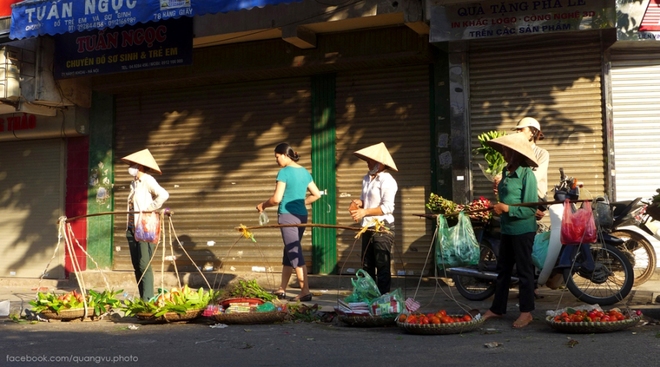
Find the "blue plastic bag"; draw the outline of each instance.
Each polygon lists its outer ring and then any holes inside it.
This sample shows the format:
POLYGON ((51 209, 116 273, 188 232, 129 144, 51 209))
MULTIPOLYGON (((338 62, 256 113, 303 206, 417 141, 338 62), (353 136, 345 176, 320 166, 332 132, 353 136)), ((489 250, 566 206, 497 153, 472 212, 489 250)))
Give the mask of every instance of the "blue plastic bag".
POLYGON ((534 241, 532 252, 532 262, 538 269, 542 269, 544 265, 548 250, 550 239, 550 231, 547 231, 536 234, 534 241))

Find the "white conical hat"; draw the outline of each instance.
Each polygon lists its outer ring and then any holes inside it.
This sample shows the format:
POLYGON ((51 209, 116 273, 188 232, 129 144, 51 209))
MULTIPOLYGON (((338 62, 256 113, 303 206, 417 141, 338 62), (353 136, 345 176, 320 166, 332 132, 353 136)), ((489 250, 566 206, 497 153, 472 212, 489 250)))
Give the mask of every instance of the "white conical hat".
POLYGON ((162 175, 162 173, 158 165, 152 155, 148 149, 143 149, 143 150, 136 152, 122 158, 120 159, 124 162, 128 164, 138 164, 150 169, 162 175))
POLYGON ((359 158, 364 160, 371 159, 386 166, 390 169, 397 171, 398 170, 391 156, 384 143, 382 141, 381 143, 364 148, 353 153, 359 158))
POLYGON ((523 134, 516 133, 507 135, 487 141, 486 144, 503 154, 503 148, 508 148, 515 151, 524 156, 527 163, 530 167, 539 167, 531 144, 523 134))

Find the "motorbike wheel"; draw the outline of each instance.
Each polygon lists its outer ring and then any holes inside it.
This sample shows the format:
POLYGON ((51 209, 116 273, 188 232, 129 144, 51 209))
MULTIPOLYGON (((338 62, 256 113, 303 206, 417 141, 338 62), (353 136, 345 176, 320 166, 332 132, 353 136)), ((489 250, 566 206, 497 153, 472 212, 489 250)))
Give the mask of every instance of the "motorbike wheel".
POLYGON ((589 304, 612 305, 624 299, 631 291, 634 280, 633 268, 625 254, 615 247, 607 244, 592 244, 590 248, 594 261, 594 270, 590 272, 580 269, 577 264, 582 263, 582 255, 578 254, 573 269, 569 268, 564 270, 564 277, 567 287, 574 296, 580 300, 589 304))
MULTIPOLYGON (((461 275, 453 275, 452 279, 458 292, 465 298, 471 301, 482 301, 492 296, 495 292, 495 281, 480 279, 473 277, 461 275)), ((496 256, 491 245, 487 241, 483 241, 480 247, 480 260, 477 268, 481 271, 496 271, 497 261, 496 256)))
POLYGON ((652 244, 641 234, 631 230, 620 229, 611 233, 615 237, 620 238, 626 242, 620 246, 617 246, 628 258, 633 266, 634 276, 634 286, 638 286, 649 280, 653 275, 655 271, 657 262, 655 250, 652 244))

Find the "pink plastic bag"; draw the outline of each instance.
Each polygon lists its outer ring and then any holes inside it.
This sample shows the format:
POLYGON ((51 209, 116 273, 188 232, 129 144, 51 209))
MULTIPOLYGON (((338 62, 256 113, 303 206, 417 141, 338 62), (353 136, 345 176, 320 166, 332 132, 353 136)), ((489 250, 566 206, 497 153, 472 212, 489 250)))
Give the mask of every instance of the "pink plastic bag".
POLYGON ((586 243, 593 243, 597 242, 597 235, 595 223, 590 202, 588 201, 583 202, 582 207, 574 212, 568 198, 564 203, 564 210, 561 227, 560 240, 563 245, 576 245, 586 243))
POLYGON ((150 213, 140 213, 138 216, 138 220, 136 224, 135 233, 135 240, 148 242, 156 244, 159 242, 160 232, 160 213, 156 212, 150 213))

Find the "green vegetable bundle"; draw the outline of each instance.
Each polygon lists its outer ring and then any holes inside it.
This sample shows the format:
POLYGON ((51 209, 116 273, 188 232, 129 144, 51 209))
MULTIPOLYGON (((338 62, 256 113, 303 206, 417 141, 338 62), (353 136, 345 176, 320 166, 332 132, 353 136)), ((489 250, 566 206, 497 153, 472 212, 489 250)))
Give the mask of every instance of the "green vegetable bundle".
POLYGON ((132 300, 126 300, 124 305, 121 307, 124 311, 126 316, 136 315, 140 313, 146 313, 153 314, 154 317, 159 317, 169 312, 175 312, 181 315, 186 314, 187 310, 204 309, 215 297, 215 292, 211 290, 207 292, 202 288, 195 290, 190 289, 186 284, 181 290, 173 288, 168 292, 159 293, 153 300, 145 301, 141 299, 132 300))
POLYGON ((232 286, 230 288, 228 291, 228 296, 233 297, 258 298, 267 301, 271 301, 275 299, 275 295, 272 294, 259 285, 256 280, 245 280, 241 279, 232 286))
POLYGON ((480 147, 473 149, 473 154, 482 154, 487 164, 487 168, 484 168, 480 163, 479 165, 485 176, 492 182, 496 176, 500 175, 506 164, 503 155, 485 143, 491 140, 507 135, 505 132, 497 131, 489 131, 478 135, 477 139, 480 143, 480 147))

